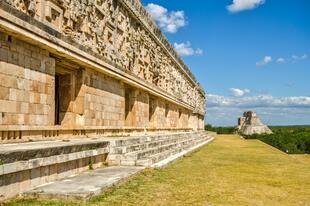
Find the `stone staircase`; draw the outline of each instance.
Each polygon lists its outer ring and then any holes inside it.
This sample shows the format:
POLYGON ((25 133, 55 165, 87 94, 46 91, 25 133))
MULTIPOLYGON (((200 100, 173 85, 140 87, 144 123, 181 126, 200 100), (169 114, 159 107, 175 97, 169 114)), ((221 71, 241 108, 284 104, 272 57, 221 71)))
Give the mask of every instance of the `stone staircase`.
POLYGON ((108 161, 110 165, 137 166, 141 166, 148 167, 169 157, 176 154, 181 152, 189 148, 207 141, 212 138, 205 132, 187 132, 189 133, 184 133, 165 135, 149 136, 137 138, 132 138, 124 140, 116 140, 110 142, 111 146, 110 153, 108 157, 108 161))
POLYGON ((13 197, 37 186, 42 185, 64 178, 81 173, 90 169, 93 169, 101 167, 106 163, 106 159, 109 152, 109 141, 102 140, 80 139, 82 140, 58 141, 48 141, 12 144, 4 144, 0 145, 0 201, 13 197))
POLYGON ((146 167, 152 167, 157 164, 160 165, 165 165, 189 152, 194 150, 211 141, 213 139, 205 132, 184 132, 180 133, 173 133, 127 137, 108 138, 104 137, 81 139, 47 141, 11 144, 0 144, 0 202, 6 199, 22 194, 35 197, 40 194, 50 197, 79 197, 84 198, 90 194, 95 195, 109 186, 131 175, 143 170, 146 167), (92 187, 85 187, 72 186, 70 191, 62 191, 62 188, 69 187, 68 181, 72 181, 72 185, 80 185, 81 181, 87 182, 90 178, 93 183, 92 187), (103 178, 100 182, 95 178, 103 178))
POLYGON ((71 176, 55 182, 37 187, 24 193, 23 196, 32 198, 51 199, 82 200, 88 200, 93 197, 98 195, 105 191, 110 187, 142 171, 147 167, 151 167, 160 168, 167 165, 173 161, 191 152, 212 141, 214 137, 210 137, 206 132, 193 132, 191 133, 181 133, 175 134, 157 135, 134 137, 123 137, 119 139, 109 139, 110 145, 110 152, 107 158, 107 162, 109 163, 109 167, 106 167, 88 171, 76 176, 71 176))

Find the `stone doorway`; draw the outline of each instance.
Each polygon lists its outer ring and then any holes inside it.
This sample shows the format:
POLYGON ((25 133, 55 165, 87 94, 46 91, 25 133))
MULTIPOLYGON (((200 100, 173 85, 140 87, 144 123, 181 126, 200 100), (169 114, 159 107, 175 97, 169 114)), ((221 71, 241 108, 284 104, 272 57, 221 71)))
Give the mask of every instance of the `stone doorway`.
POLYGON ((55 89, 54 87, 55 95, 55 120, 53 124, 63 126, 77 126, 77 116, 83 114, 83 105, 77 105, 77 103, 82 104, 84 102, 75 102, 80 92, 82 86, 83 80, 83 71, 77 66, 73 63, 68 62, 64 60, 56 60, 55 84, 55 89), (77 111, 77 108, 82 108, 81 111, 77 111))
POLYGON ((151 128, 155 128, 157 127, 157 123, 156 119, 157 121, 156 114, 157 102, 156 98, 152 96, 150 96, 149 99, 149 125, 151 128))

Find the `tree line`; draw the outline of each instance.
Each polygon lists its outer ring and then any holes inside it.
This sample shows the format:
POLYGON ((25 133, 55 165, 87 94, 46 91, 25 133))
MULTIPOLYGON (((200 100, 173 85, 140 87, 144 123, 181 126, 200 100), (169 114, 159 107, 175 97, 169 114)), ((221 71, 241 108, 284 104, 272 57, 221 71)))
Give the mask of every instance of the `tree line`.
MULTIPOLYGON (((242 135, 246 139, 257 139, 264 142, 285 152, 289 154, 310 154, 310 126, 273 126, 269 128, 273 131, 273 134, 268 134, 242 135)), ((237 134, 238 132, 237 127, 214 127, 209 124, 204 126, 206 130, 215 132, 218 134, 237 134)))

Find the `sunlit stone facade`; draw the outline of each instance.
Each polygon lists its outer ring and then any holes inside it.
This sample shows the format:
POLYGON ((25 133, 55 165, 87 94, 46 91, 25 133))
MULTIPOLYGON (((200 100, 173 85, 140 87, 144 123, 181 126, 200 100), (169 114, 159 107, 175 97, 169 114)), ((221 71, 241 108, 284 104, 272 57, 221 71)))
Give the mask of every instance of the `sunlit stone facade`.
POLYGON ((138 0, 1 0, 0 5, 0 138, 2 142, 81 137, 142 132, 158 132, 198 130, 204 128, 205 104, 205 93, 190 71, 154 23, 138 0))

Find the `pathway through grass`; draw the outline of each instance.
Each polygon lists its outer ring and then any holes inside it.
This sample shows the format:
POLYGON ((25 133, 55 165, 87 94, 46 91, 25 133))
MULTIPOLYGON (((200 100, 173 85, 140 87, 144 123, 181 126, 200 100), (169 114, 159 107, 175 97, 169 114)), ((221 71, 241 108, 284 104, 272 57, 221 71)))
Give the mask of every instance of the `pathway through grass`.
POLYGON ((251 205, 263 205, 282 206, 291 205, 310 206, 310 164, 304 161, 300 161, 265 144, 257 140, 243 140, 236 136, 218 136, 214 142, 204 147, 197 152, 192 154, 185 158, 181 159, 168 167, 160 170, 148 170, 125 183, 113 188, 103 195, 87 203, 79 202, 46 201, 28 200, 17 200, 9 203, 6 205, 52 205, 67 206, 80 205, 150 205, 211 205, 215 206, 222 205, 232 206, 251 205))

